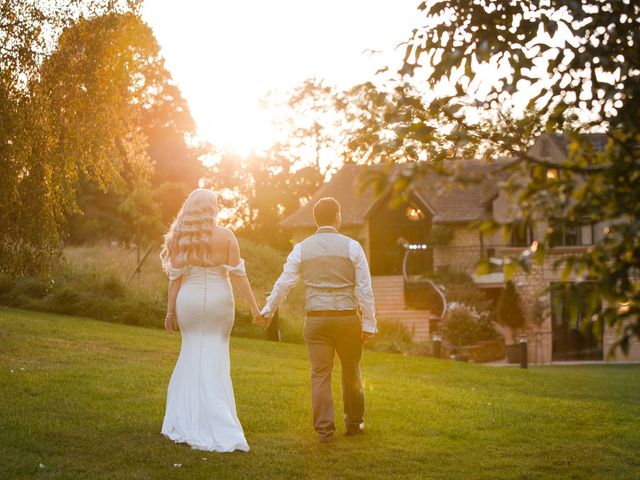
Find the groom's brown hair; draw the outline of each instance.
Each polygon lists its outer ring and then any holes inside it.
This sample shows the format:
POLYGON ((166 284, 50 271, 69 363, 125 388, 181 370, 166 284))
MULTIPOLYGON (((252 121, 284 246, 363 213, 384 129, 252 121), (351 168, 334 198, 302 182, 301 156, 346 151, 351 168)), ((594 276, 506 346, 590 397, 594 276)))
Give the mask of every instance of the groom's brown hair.
POLYGON ((315 221, 318 227, 330 225, 334 223, 336 216, 340 211, 340 205, 335 198, 329 197, 325 197, 316 202, 313 209, 313 213, 315 221))

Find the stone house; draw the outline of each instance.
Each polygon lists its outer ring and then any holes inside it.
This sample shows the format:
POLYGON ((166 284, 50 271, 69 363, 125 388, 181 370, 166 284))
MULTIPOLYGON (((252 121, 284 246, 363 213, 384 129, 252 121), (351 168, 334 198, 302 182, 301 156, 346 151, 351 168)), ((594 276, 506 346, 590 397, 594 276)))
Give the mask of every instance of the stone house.
MULTIPOLYGON (((462 186, 437 175, 428 175, 415 182, 406 202, 399 207, 389 206, 390 193, 376 195, 371 187, 361 192, 363 166, 347 164, 322 186, 308 203, 279 223, 296 243, 315 231, 311 206, 320 198, 330 196, 336 198, 342 206, 342 233, 360 241, 368 257, 379 318, 403 323, 417 341, 429 339, 435 315, 428 309, 412 308, 407 304, 402 266, 405 250, 399 243, 425 244, 430 247, 413 256, 410 273, 431 273, 446 269, 467 272, 487 295, 496 298, 504 284, 504 274, 498 269, 489 275, 475 275, 476 262, 481 258, 501 259, 524 251, 541 232, 526 228, 518 229, 506 240, 502 233, 486 236, 472 223, 493 218, 502 222, 512 215, 513 205, 499 186, 504 174, 499 170, 500 160, 490 165, 472 160, 456 161, 456 165, 467 178, 481 180, 462 186)), ((584 220, 580 224, 559 230, 542 266, 533 266, 529 274, 519 272, 513 279, 528 316, 527 335, 530 361, 534 363, 573 360, 608 360, 609 347, 615 340, 615 332, 603 327, 602 339, 583 334, 577 325, 569 325, 568 314, 551 292, 543 293, 550 285, 560 281, 560 275, 552 266, 559 255, 571 254, 589 247, 601 237, 604 226, 584 220)), ((566 143, 562 137, 541 135, 528 154, 558 161, 566 157, 566 143)), ((640 360, 640 344, 633 341, 628 358, 617 352, 614 361, 640 360)), ((604 137, 596 135, 592 140, 597 144, 604 137)))

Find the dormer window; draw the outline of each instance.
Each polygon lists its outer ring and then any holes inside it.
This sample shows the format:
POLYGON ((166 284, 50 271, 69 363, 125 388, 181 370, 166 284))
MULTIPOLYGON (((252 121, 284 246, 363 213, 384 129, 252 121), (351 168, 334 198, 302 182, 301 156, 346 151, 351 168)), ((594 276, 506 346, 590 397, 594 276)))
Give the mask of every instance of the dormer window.
POLYGON ((411 205, 407 207, 405 211, 405 215, 408 220, 413 222, 417 222, 425 219, 425 215, 424 214, 418 207, 414 205, 411 205))

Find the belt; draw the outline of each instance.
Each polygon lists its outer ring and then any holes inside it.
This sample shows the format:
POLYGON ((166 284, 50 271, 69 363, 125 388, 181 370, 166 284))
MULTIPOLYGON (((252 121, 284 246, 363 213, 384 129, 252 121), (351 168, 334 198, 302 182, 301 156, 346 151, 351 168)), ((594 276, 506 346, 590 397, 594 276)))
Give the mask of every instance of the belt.
POLYGON ((348 316, 352 316, 357 314, 357 310, 315 310, 306 312, 306 316, 311 317, 331 317, 348 316))

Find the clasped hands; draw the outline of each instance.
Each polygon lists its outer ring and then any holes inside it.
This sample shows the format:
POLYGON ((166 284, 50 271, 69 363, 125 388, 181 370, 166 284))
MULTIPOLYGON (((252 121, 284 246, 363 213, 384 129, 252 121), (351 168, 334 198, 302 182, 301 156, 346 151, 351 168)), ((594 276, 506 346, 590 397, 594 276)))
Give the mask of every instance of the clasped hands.
POLYGON ((268 328, 273 318, 269 318, 263 315, 262 314, 260 310, 256 310, 252 311, 252 318, 253 316, 252 322, 257 325, 263 328, 264 329, 268 328))

